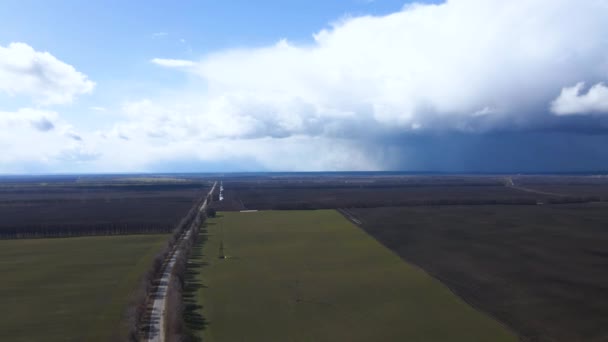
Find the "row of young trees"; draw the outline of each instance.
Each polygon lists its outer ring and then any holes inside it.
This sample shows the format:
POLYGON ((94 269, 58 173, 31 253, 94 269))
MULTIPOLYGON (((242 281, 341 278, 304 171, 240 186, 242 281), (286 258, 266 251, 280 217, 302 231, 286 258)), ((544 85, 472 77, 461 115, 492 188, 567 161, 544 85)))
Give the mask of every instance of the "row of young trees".
MULTIPOLYGON (((77 218, 70 220, 71 208, 53 208, 53 216, 60 216, 62 222, 47 222, 43 220, 30 221, 22 214, 4 218, 0 224, 0 239, 54 238, 82 236, 94 236, 140 234, 166 234, 176 230, 182 230, 191 225, 203 201, 210 196, 206 194, 198 198, 187 214, 176 224, 172 218, 174 214, 172 205, 169 209, 162 207, 162 202, 154 202, 149 206, 149 210, 156 210, 157 215, 141 219, 133 219, 133 213, 116 220, 116 212, 111 212, 107 215, 115 219, 107 219, 102 212, 97 212, 93 204, 85 208, 86 212, 78 212, 77 218), (163 217, 166 210, 169 218, 163 217), (63 212, 55 212, 60 209, 63 212)), ((106 208, 102 210, 129 211, 130 207, 115 206, 110 209, 106 208)), ((35 205, 27 214, 36 216, 35 205)), ((140 206, 136 207, 136 211, 141 210, 140 206)), ((73 208, 78 211, 83 208, 73 208)))
POLYGON ((573 197, 575 196, 564 196, 562 197, 549 198, 540 201, 531 198, 527 199, 522 198, 504 199, 438 199, 409 200, 376 200, 372 199, 368 200, 317 202, 313 201, 305 202, 279 202, 266 206, 256 206, 255 203, 247 205, 249 209, 257 209, 261 210, 265 209, 280 210, 310 210, 323 209, 346 208, 370 208, 396 206, 425 206, 448 205, 536 205, 540 202, 551 204, 568 204, 598 202, 602 199, 596 196, 573 197))
POLYGON ((20 239, 43 238, 59 238, 64 237, 87 236, 123 235, 132 234, 164 234, 172 232, 175 228, 170 225, 166 224, 145 223, 117 223, 79 224, 68 225, 64 224, 48 225, 34 225, 26 227, 6 227, 0 228, 0 239, 20 239))

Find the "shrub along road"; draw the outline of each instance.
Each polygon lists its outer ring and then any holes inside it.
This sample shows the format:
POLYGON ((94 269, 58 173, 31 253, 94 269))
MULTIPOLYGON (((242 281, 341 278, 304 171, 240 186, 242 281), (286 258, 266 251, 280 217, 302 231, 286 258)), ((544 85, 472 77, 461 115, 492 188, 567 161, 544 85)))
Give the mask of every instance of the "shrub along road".
MULTIPOLYGON (((175 263, 179 255, 181 246, 183 245, 183 242, 188 240, 192 233, 192 229, 197 228, 193 226, 186 230, 170 254, 170 258, 166 263, 162 271, 162 275, 159 281, 159 284, 153 296, 153 300, 152 309, 150 315, 150 323, 147 336, 145 340, 151 342, 161 342, 165 341, 165 334, 166 302, 168 287, 169 283, 170 283, 175 263)), ((217 182, 215 182, 212 187, 207 198, 200 207, 199 212, 203 212, 207 208, 209 196, 214 192, 217 182)))

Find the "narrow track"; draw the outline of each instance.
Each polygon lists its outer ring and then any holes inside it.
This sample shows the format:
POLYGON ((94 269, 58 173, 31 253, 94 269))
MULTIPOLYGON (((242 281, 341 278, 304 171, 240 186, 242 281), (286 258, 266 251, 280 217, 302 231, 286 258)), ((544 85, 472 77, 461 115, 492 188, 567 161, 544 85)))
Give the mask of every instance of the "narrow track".
MULTIPOLYGON (((149 327, 144 340, 150 342, 165 342, 166 297, 174 266, 181 249, 181 245, 190 238, 192 232, 193 226, 191 226, 184 232, 171 252, 168 262, 166 262, 162 270, 162 275, 159 281, 159 284, 155 292, 152 297, 153 299, 152 308, 149 320, 149 327)), ((199 209, 199 212, 204 211, 208 203, 206 198, 205 200, 199 209)), ((215 182, 207 197, 214 192, 217 182, 215 182)))
POLYGON ((566 197, 567 195, 565 194, 552 192, 548 192, 534 189, 526 187, 520 185, 516 185, 511 176, 506 178, 505 186, 513 189, 525 192, 532 193, 549 196, 562 197, 566 197))
POLYGON ((361 225, 362 223, 362 221, 353 214, 349 209, 341 208, 336 210, 340 213, 350 221, 356 224, 357 225, 361 225))

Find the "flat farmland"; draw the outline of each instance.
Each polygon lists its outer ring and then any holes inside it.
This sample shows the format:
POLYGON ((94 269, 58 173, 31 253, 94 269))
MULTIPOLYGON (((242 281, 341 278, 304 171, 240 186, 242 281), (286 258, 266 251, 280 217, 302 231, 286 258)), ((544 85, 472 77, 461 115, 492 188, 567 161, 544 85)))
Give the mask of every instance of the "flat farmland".
POLYGON ((275 211, 246 213, 224 212, 208 221, 202 233, 203 241, 195 249, 189 265, 185 296, 188 328, 199 340, 210 341, 516 341, 516 337, 494 320, 474 309, 458 298, 445 286, 422 271, 408 264, 333 210, 312 211, 275 211), (222 253, 228 258, 219 258, 222 253))
POLYGON ((608 341, 608 272, 608 207, 604 202, 592 204, 521 206, 451 206, 351 209, 366 231, 403 258, 419 266, 447 285, 468 302, 504 322, 520 335, 525 341, 608 341))
POLYGON ((105 235, 135 233, 163 233, 170 232, 186 214, 197 200, 208 192, 208 184, 204 182, 189 182, 180 183, 159 181, 150 183, 129 180, 130 183, 108 181, 104 183, 77 181, 70 182, 0 183, 0 238, 89 235, 105 235))
POLYGON ((513 178, 515 183, 530 189, 562 196, 570 196, 593 197, 595 200, 608 201, 608 177, 604 176, 571 177, 563 176, 534 176, 521 176, 513 178))
POLYGON ((131 295, 145 271, 149 269, 154 256, 166 243, 167 235, 136 235, 138 236, 85 237, 58 239, 39 239, 0 241, 0 298, 1 302, 0 319, 0 340, 17 342, 42 341, 118 341, 127 334, 121 323, 131 295))
POLYGON ((446 184, 441 182, 417 184, 399 183, 364 183, 366 184, 304 182, 300 184, 280 183, 270 180, 263 180, 258 184, 241 182, 237 183, 225 182, 224 202, 219 204, 219 208, 223 210, 242 210, 246 209, 263 210, 333 209, 337 208, 356 207, 414 206, 440 204, 493 204, 497 203, 510 204, 535 204, 538 198, 544 198, 548 197, 511 188, 497 182, 492 183, 446 184))
POLYGON ((593 176, 509 175, 421 175, 366 173, 355 173, 347 175, 338 174, 286 176, 274 175, 224 178, 223 183, 225 189, 223 193, 224 201, 217 205, 217 209, 226 211, 250 209, 267 210, 334 209, 341 208, 365 208, 407 206, 452 205, 535 205, 539 202, 544 203, 578 203, 604 201, 608 200, 608 176, 593 176))

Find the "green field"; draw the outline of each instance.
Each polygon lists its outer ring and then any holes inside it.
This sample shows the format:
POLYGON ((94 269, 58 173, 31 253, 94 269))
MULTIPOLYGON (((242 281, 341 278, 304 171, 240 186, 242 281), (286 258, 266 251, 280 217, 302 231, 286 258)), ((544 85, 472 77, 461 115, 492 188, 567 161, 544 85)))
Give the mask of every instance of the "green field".
POLYGON ((190 268, 197 272, 189 281, 188 288, 196 302, 187 307, 196 309, 188 314, 191 330, 206 342, 223 341, 517 341, 516 337, 498 323, 467 305, 440 283, 418 269, 411 266, 334 211, 276 211, 245 213, 221 213, 207 224, 207 241, 194 252, 190 268), (219 259, 220 241, 223 241, 226 259, 219 259))
POLYGON ((143 236, 98 237, 0 241, 0 341, 112 341, 125 332, 121 330, 121 319, 127 306, 130 294, 156 254, 166 242, 167 235, 141 235, 143 236))

